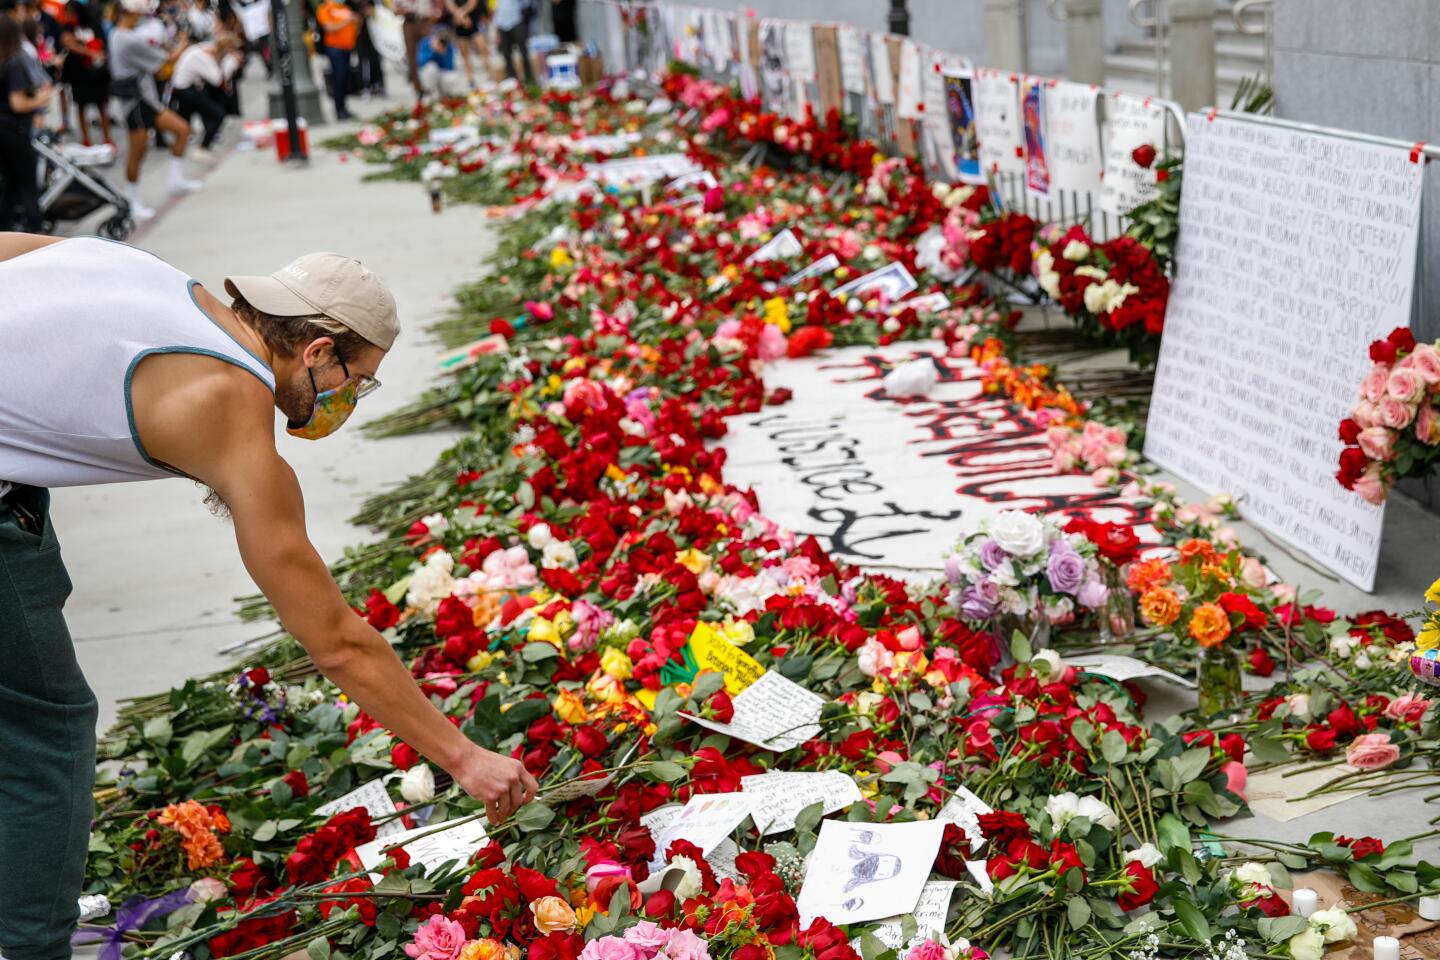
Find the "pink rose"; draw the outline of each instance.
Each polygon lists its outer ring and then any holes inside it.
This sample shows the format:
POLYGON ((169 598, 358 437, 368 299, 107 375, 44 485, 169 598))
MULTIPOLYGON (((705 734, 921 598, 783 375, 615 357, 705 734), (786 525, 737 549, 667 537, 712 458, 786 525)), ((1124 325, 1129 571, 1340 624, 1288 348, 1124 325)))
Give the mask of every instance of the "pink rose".
POLYGON ((946 960, 946 948, 936 940, 927 939, 912 947, 906 956, 905 960, 946 960))
POLYGON ((1371 427, 1361 431, 1358 437, 1358 444, 1365 456, 1372 460, 1385 462, 1391 460, 1395 454, 1394 447, 1395 433, 1384 427, 1371 427))
POLYGON ((761 331, 758 344, 758 353, 759 359, 765 362, 774 361, 787 355, 787 340, 784 333, 776 325, 766 323, 761 331))
POLYGON ((1418 399, 1423 390, 1419 379, 1414 372, 1408 369, 1397 368, 1391 372, 1386 382, 1386 391, 1389 396, 1406 403, 1411 403, 1418 399))
POLYGON ((1248 777, 1248 770, 1243 764, 1232 760, 1222 766, 1221 771, 1226 777, 1226 789, 1243 800, 1247 799, 1244 791, 1248 777))
POLYGON ((1415 424, 1415 432, 1417 439, 1428 445, 1435 445, 1440 442, 1440 418, 1437 418, 1434 406, 1428 400, 1421 403, 1418 409, 1415 424))
POLYGON ((1379 425, 1395 430, 1402 430, 1411 423, 1415 415, 1415 409, 1405 403, 1390 397, 1386 397, 1378 402, 1378 419, 1379 425))
POLYGON ((667 931, 669 935, 664 951, 665 956, 672 960, 711 960, 706 941, 692 931, 678 928, 667 931))
POLYGON ((1417 345, 1415 350, 1409 357, 1413 371, 1426 386, 1430 386, 1440 383, 1440 352, 1435 346, 1428 344, 1417 345))
POLYGON ((629 868, 616 862, 611 861, 594 864, 587 869, 585 873, 587 890, 593 893, 604 880, 612 878, 629 879, 630 873, 629 868))
POLYGON ((1263 564, 1256 557, 1245 557, 1241 562, 1240 576, 1243 583, 1253 589, 1260 589, 1266 585, 1267 577, 1263 564))
POLYGON ((1376 365, 1361 383, 1361 393, 1365 400, 1376 403, 1385 395, 1388 376, 1390 372, 1388 368, 1383 365, 1376 365))
POLYGON ((635 946, 639 949, 643 957, 649 958, 654 956, 666 943, 668 939, 668 932, 652 922, 643 920, 624 931, 623 939, 635 946))
POLYGON ((451 920, 442 914, 435 914, 416 930, 413 943, 404 946, 404 953, 414 960, 456 960, 467 939, 464 928, 459 922, 451 920))
POLYGON ((1375 404, 1367 400, 1361 400, 1351 412, 1351 417, 1362 429, 1377 425, 1378 421, 1378 411, 1375 404))
POLYGON ((1367 502, 1376 505, 1383 503, 1387 493, 1388 487, 1380 472, 1378 465, 1372 464, 1357 481, 1353 489, 1355 493, 1367 502))
POLYGON ((1408 693, 1391 701, 1384 710, 1385 717, 1401 722, 1414 725, 1419 723, 1425 712, 1431 706, 1431 701, 1416 694, 1408 693))
POLYGON ((989 721, 983 718, 977 718, 966 727, 967 746, 975 750, 980 751, 992 746, 994 742, 989 721))
POLYGON ((579 956, 579 960, 642 960, 643 955, 639 947, 618 936, 606 936, 588 942, 579 956))
POLYGON ((899 753, 893 750, 887 750, 877 753, 875 760, 875 768, 882 773, 887 772, 899 764, 903 762, 905 758, 899 753))
POLYGON ((1391 742, 1388 733, 1371 733, 1356 737, 1346 751, 1346 763, 1353 767, 1366 770, 1377 770, 1390 766, 1399 758, 1400 748, 1391 742))

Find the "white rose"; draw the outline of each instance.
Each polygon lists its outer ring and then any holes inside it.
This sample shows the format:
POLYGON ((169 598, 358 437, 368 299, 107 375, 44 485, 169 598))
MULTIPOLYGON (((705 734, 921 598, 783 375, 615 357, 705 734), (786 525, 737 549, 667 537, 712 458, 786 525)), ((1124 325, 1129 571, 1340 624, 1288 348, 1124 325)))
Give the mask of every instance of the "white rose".
POLYGON ((1333 943, 1353 939, 1357 933, 1357 927, 1353 919, 1345 910, 1335 907, 1314 912, 1309 919, 1312 928, 1321 932, 1326 943, 1333 943))
POLYGON ((1057 832, 1062 829, 1079 814, 1080 802, 1078 795, 1072 792, 1066 792, 1051 796, 1046 800, 1045 809, 1052 822, 1053 827, 1057 832))
POLYGON ((573 568, 577 563, 577 555, 572 545, 567 541, 552 541, 545 546, 542 551, 542 566, 549 568, 573 568))
POLYGON ((1251 861, 1240 865, 1233 870, 1231 876, 1235 882, 1250 886, 1270 887, 1273 882, 1273 878, 1268 870, 1264 865, 1251 861))
POLYGON ((698 867, 690 858, 681 856, 671 861, 669 867, 674 868, 678 867, 681 873, 681 878, 672 890, 678 901, 683 902, 698 895, 703 890, 703 877, 698 867))
POLYGON ((1092 796, 1086 796, 1079 801, 1078 815, 1084 817, 1093 823, 1112 830, 1119 826, 1120 821, 1115 812, 1103 802, 1092 796))
POLYGON ((415 805, 428 803, 435 798, 435 781, 433 772, 427 764, 421 763, 413 766, 403 774, 400 784, 400 792, 406 802, 415 805))
POLYGON ((444 533, 450 526, 448 519, 439 513, 435 513, 422 518, 421 522, 425 525, 431 535, 437 537, 444 533))
POLYGON ((1045 548, 1045 533, 1044 526, 1040 519, 1030 514, 1020 511, 1006 511, 999 514, 991 523, 989 532, 992 538, 1008 553, 1016 557, 1028 557, 1039 553, 1045 548))
POLYGON ((1159 850, 1152 844, 1147 842, 1138 848, 1127 853, 1124 858, 1125 862, 1138 862, 1147 868, 1151 868, 1160 862, 1163 858, 1159 850))
POLYGON ((1294 960, 1321 960, 1324 953, 1324 939, 1320 932, 1314 928, 1310 928, 1292 937, 1288 942, 1289 951, 1294 960))
POLYGON ((554 540, 552 532, 548 524, 542 523, 532 526, 527 535, 527 541, 532 548, 542 550, 554 540))
POLYGON ((1062 253, 1062 257, 1067 260, 1073 262, 1078 262, 1084 260, 1089 256, 1091 247, 1083 242, 1078 240, 1070 240, 1066 245, 1062 253))
POLYGON ((1064 666, 1060 656, 1055 650, 1045 649, 1034 653, 1030 663, 1031 667, 1041 679, 1047 680, 1058 677, 1063 672, 1064 666))
POLYGON ((1310 713, 1310 699, 1308 694, 1301 693, 1289 695, 1286 702, 1291 716, 1298 719, 1308 717, 1310 713))
POLYGON ((1093 315, 1098 315, 1108 312, 1108 300, 1106 289, 1106 285, 1114 282, 1108 280, 1103 283, 1096 283, 1085 288, 1084 295, 1084 304, 1087 311, 1093 315))

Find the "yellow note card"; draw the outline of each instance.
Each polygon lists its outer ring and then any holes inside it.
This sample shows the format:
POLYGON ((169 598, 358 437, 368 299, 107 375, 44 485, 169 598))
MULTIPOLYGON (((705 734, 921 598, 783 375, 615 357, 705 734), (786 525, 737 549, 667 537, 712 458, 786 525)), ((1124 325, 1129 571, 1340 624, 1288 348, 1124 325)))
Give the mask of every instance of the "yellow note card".
POLYGON ((764 675, 766 669, 753 658, 727 640, 708 623, 702 622, 697 624, 689 639, 689 645, 700 671, 720 672, 724 675, 726 689, 732 696, 738 694, 764 675))

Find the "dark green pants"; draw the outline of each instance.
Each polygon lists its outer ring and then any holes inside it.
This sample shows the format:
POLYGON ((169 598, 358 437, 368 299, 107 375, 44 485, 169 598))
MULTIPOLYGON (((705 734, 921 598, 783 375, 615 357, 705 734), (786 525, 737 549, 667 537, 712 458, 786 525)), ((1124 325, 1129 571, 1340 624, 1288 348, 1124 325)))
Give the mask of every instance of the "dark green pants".
POLYGON ((61 609, 72 588, 48 514, 49 492, 35 488, 20 488, 0 504, 0 951, 7 960, 61 960, 70 956, 69 938, 76 925, 93 809, 97 703, 79 667, 61 609), (38 533, 27 529, 18 516, 23 509, 38 519, 38 533))

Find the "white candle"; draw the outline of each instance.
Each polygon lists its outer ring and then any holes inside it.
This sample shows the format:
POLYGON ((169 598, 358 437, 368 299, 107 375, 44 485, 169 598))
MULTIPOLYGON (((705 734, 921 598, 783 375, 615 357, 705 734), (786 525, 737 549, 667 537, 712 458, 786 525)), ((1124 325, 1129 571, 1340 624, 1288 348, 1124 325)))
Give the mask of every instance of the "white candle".
POLYGON ((1295 913, 1302 918, 1309 918, 1318 909, 1318 895, 1316 891, 1310 888, 1298 888, 1293 891, 1293 908, 1295 913))
POLYGON ((1421 918, 1428 920, 1440 920, 1440 895, 1420 896, 1418 903, 1418 912, 1421 918))
POLYGON ((1373 942, 1373 954, 1374 960, 1400 960, 1400 943, 1398 939, 1390 936, 1377 936, 1373 942))

